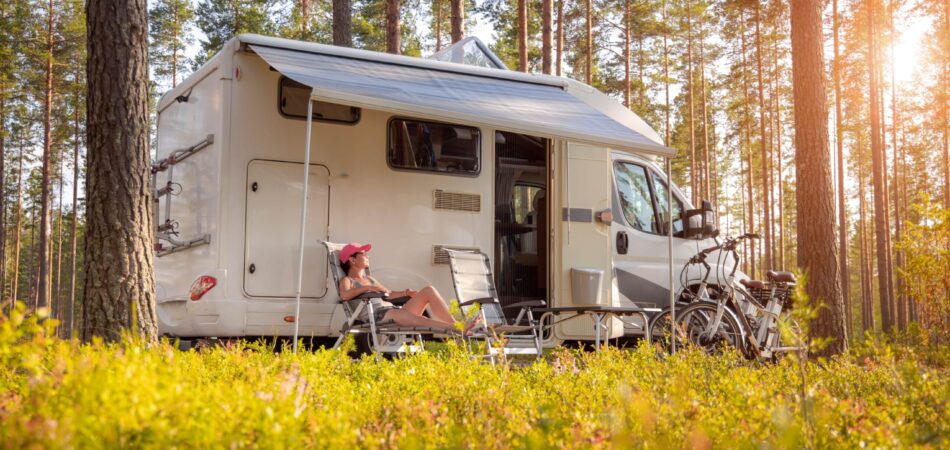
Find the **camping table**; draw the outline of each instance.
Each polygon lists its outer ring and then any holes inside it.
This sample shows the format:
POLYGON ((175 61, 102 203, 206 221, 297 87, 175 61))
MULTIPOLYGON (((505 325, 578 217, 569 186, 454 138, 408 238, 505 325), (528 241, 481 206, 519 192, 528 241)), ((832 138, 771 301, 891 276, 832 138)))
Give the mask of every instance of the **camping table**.
MULTIPOLYGON (((574 313, 569 316, 552 323, 547 327, 551 327, 559 323, 585 315, 591 316, 595 323, 595 349, 599 350, 601 338, 601 330, 606 331, 606 325, 603 321, 610 316, 615 316, 619 318, 625 316, 639 316, 643 319, 644 327, 644 335, 649 343, 651 339, 649 328, 649 314, 661 311, 658 309, 647 309, 636 307, 626 307, 595 305, 588 306, 553 307, 539 308, 532 308, 532 312, 537 312, 542 314, 542 319, 545 314, 557 315, 574 313)), ((539 332, 543 330, 543 320, 539 320, 539 332)))

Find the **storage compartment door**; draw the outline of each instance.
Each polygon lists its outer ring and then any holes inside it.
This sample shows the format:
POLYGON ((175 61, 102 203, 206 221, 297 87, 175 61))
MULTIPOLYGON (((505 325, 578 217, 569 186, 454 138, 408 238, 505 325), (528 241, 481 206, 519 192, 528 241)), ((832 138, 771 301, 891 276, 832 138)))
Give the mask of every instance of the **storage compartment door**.
MULTIPOLYGON (((560 250, 557 295, 555 299, 556 306, 587 306, 590 299, 573 298, 571 269, 604 271, 600 288, 600 304, 613 305, 611 282, 612 275, 611 258, 610 226, 599 221, 596 216, 598 212, 610 209, 611 171, 610 152, 608 148, 570 142, 560 147, 561 152, 557 160, 561 164, 556 182, 559 193, 560 209, 557 215, 560 250)), ((592 320, 587 317, 579 317, 564 322, 555 328, 555 337, 562 339, 593 339, 595 330, 592 320)), ((622 324, 617 319, 610 322, 611 331, 605 335, 611 337, 622 332, 622 324)))
MULTIPOLYGON (((303 183, 303 163, 295 163, 255 160, 248 164, 246 212, 246 249, 244 271, 244 289, 247 296, 255 297, 294 298, 296 294, 296 277, 298 269, 301 203, 303 183)), ((320 298, 326 295, 327 261, 325 248, 318 241, 327 239, 328 230, 329 170, 323 165, 311 165, 309 180, 310 185, 307 215, 302 297, 309 298, 320 298)))

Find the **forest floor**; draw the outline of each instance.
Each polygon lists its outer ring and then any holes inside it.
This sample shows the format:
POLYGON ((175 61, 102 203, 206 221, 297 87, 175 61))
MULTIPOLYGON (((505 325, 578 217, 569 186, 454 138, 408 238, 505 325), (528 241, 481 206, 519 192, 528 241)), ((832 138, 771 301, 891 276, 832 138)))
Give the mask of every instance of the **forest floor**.
POLYGON ((948 448, 950 438, 950 347, 913 345, 869 339, 846 355, 826 360, 802 361, 793 356, 768 364, 749 363, 735 354, 711 356, 687 349, 669 357, 645 345, 629 350, 608 349, 597 353, 560 349, 533 363, 518 367, 496 366, 474 360, 464 348, 450 343, 435 351, 392 360, 352 359, 344 351, 326 350, 275 353, 265 342, 181 352, 168 342, 147 346, 128 339, 118 344, 84 343, 50 337, 49 324, 15 315, 12 319, 0 319, 0 448, 389 448, 602 448, 860 448, 948 448))

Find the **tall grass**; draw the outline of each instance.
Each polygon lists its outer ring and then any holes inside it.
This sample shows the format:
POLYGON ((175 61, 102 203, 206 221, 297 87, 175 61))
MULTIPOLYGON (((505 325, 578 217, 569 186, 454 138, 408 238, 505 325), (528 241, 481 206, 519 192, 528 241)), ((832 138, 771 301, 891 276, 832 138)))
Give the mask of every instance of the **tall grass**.
POLYGON ((769 448, 947 447, 950 443, 950 372, 945 366, 925 364, 913 351, 885 346, 863 348, 861 355, 806 363, 803 387, 799 364, 789 358, 772 365, 751 365, 733 354, 712 357, 688 350, 673 356, 659 356, 646 345, 632 351, 610 349, 596 353, 559 350, 546 359, 523 367, 496 367, 473 360, 461 347, 449 344, 443 351, 378 362, 370 358, 354 361, 340 350, 274 354, 266 344, 250 344, 180 353, 168 342, 149 347, 128 339, 119 344, 83 343, 53 338, 48 325, 16 312, 11 319, 0 322, 0 448, 352 448, 527 448, 596 447, 643 448, 716 447, 769 448))

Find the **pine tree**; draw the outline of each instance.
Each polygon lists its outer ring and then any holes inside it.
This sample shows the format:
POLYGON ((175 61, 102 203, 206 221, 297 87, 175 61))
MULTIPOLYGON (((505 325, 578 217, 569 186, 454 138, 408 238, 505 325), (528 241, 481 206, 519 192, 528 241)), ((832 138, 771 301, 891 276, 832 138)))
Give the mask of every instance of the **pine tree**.
POLYGON ((191 64, 186 54, 187 49, 195 42, 191 31, 196 16, 190 0, 155 0, 149 12, 149 26, 150 44, 149 61, 156 75, 162 78, 169 79, 172 87, 176 86, 179 79, 186 75, 183 70, 191 64))
POLYGON ((231 38, 242 33, 272 34, 276 31, 276 27, 270 19, 268 12, 269 0, 201 0, 195 11, 196 24, 206 37, 200 41, 202 49, 195 59, 195 66, 199 66, 220 50, 224 43, 231 38))

